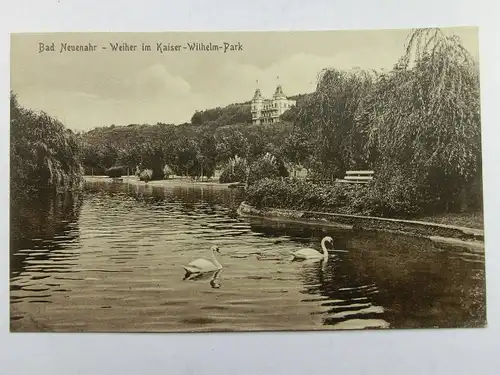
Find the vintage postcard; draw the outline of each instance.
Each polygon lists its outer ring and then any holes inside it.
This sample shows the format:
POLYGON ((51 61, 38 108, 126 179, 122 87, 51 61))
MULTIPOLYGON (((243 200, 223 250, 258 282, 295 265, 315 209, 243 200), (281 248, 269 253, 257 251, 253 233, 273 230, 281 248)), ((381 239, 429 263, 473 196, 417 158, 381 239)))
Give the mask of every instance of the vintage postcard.
POLYGON ((486 311, 478 36, 476 27, 431 29, 279 32, 65 33, 11 34, 10 152, 10 331, 106 332, 264 331, 486 327, 486 311))

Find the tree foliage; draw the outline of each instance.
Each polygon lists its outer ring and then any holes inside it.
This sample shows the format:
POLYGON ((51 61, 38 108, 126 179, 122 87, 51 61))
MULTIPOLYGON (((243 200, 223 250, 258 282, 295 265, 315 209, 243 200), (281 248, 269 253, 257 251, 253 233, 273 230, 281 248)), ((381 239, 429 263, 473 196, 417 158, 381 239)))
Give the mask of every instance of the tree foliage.
POLYGON ((250 161, 254 161, 267 152, 278 154, 284 137, 288 134, 291 128, 289 124, 283 123, 260 125, 243 124, 237 123, 219 127, 214 131, 209 127, 188 124, 176 126, 163 124, 151 125, 137 125, 106 127, 94 129, 82 135, 84 159, 86 173, 104 174, 105 170, 113 166, 123 166, 131 171, 149 169, 154 171, 152 179, 163 178, 163 168, 167 164, 176 175, 196 177, 200 176, 211 177, 218 166, 222 167, 231 159, 238 155, 250 161))
POLYGON ((297 162, 307 162, 310 155, 314 155, 315 161, 308 160, 311 167, 326 177, 341 176, 350 165, 359 164, 358 155, 353 154, 352 147, 360 138, 355 119, 366 92, 370 90, 374 81, 374 73, 356 70, 346 72, 333 69, 324 69, 319 75, 316 91, 304 99, 301 106, 297 110, 295 125, 295 132, 286 143, 297 146, 297 153, 291 157, 297 162))
POLYGON ((342 71, 327 69, 320 72, 316 91, 305 98, 296 110, 293 133, 284 141, 283 153, 290 162, 302 164, 311 170, 312 174, 327 179, 342 177, 347 169, 372 169, 376 171, 375 195, 381 197, 390 193, 393 203, 402 207, 398 202, 414 202, 429 211, 457 208, 473 198, 476 206, 480 204, 481 188, 481 149, 479 99, 479 74, 476 62, 456 36, 449 36, 438 29, 417 29, 410 34, 405 53, 390 72, 378 73, 358 70, 342 71))
POLYGON ((81 185, 83 173, 81 162, 81 150, 80 143, 76 135, 59 121, 43 112, 37 112, 21 107, 15 94, 11 92, 10 103, 10 160, 11 194, 16 195, 44 188, 76 188, 81 185))
POLYGON ((365 150, 383 179, 389 178, 397 169, 407 182, 414 185, 421 194, 430 195, 446 207, 454 203, 461 191, 481 174, 481 156, 479 75, 476 63, 469 52, 465 50, 456 36, 447 36, 438 29, 419 29, 411 34, 406 52, 391 72, 380 77, 366 101, 367 105, 360 117, 368 133, 365 150))

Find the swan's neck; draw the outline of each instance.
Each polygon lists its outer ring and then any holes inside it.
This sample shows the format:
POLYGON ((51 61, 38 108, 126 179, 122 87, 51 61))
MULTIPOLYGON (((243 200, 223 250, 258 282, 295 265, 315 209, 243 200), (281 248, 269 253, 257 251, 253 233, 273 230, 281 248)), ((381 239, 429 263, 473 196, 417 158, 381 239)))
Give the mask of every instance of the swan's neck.
POLYGON ((321 243, 321 245, 323 252, 324 257, 327 258, 328 256, 328 251, 326 247, 326 238, 324 238, 321 243))
POLYGON ((216 251, 212 250, 212 257, 213 263, 217 266, 215 267, 222 268, 222 266, 218 261, 215 256, 215 252, 216 251))

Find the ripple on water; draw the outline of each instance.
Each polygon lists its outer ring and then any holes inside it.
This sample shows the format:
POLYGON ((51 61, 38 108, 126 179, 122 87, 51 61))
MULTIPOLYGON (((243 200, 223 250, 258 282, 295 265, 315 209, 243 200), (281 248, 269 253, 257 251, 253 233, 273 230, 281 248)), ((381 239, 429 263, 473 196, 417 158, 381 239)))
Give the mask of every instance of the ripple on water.
POLYGON ((125 184, 103 185, 95 184, 85 195, 80 209, 66 208, 49 217, 43 209, 35 220, 45 223, 44 233, 26 231, 20 234, 26 238, 12 252, 19 268, 11 278, 11 322, 21 324, 29 314, 44 329, 59 331, 78 330, 105 331, 179 331, 297 329, 357 329, 413 326, 418 318, 423 326, 438 326, 449 320, 449 316, 459 315, 474 322, 485 314, 481 308, 484 298, 484 254, 476 248, 471 250, 393 235, 352 234, 344 231, 300 225, 242 220, 229 217, 241 198, 231 189, 179 189, 129 186, 125 184), (307 265, 291 262, 291 252, 304 245, 319 249, 321 237, 328 234, 343 248, 324 263, 307 265), (217 276, 199 280, 185 280, 182 266, 199 257, 210 258, 211 245, 218 245, 222 254, 216 256, 225 268, 217 276), (435 267, 440 262, 446 262, 447 267, 435 267))

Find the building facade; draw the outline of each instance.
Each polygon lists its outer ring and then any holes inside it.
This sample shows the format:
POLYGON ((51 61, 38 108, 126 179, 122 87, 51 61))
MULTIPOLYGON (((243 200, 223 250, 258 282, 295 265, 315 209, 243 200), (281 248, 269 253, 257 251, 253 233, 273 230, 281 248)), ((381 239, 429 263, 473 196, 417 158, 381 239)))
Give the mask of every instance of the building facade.
POLYGON ((278 85, 272 98, 273 99, 267 99, 261 96, 260 89, 256 89, 251 105, 252 121, 253 124, 266 124, 279 122, 279 118, 283 113, 296 104, 296 100, 289 100, 284 94, 281 85, 278 85))

